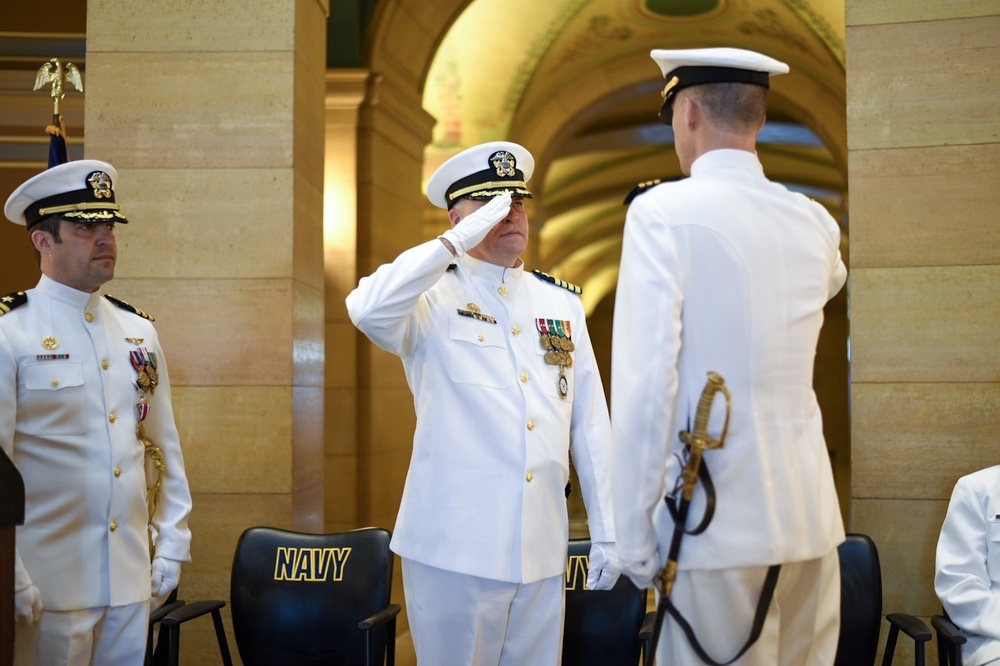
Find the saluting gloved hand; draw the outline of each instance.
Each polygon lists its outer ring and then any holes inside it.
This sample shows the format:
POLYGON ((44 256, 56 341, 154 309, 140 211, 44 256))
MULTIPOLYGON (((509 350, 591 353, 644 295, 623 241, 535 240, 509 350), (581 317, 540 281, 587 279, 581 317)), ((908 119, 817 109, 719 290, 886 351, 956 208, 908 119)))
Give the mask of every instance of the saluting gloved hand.
POLYGON ((455 226, 441 234, 440 238, 447 240, 455 250, 456 256, 460 257, 480 243, 494 227, 506 217, 510 210, 512 198, 508 193, 495 197, 483 206, 460 220, 455 226))
POLYGON ((594 590, 607 590, 613 588, 621 573, 618 556, 614 543, 606 542, 593 543, 589 556, 589 571, 586 583, 587 588, 594 590))
POLYGON ((39 620, 43 607, 40 592, 33 584, 29 584, 28 586, 16 592, 14 599, 15 620, 22 625, 31 625, 39 620))
POLYGON ((164 597, 178 586, 181 570, 181 562, 163 557, 154 557, 151 567, 151 593, 154 598, 159 598, 164 597))

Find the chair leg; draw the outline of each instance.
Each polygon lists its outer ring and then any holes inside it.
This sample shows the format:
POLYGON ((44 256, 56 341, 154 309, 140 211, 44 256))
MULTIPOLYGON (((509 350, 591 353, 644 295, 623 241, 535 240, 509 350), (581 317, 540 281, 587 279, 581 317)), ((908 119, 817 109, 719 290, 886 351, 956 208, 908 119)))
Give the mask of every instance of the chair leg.
POLYGON ((152 626, 150 626, 148 632, 147 637, 146 654, 145 652, 144 666, 151 666, 152 662, 153 650, 153 644, 154 632, 152 626))
POLYGON ((217 608, 211 612, 222 659, 224 666, 233 666, 233 664, 225 633, 223 622, 221 617, 221 613, 217 608))
POLYGON ((894 625, 891 625, 888 635, 883 657, 882 666, 891 666, 893 659, 899 631, 898 627, 894 625))
POLYGON ((167 648, 167 666, 179 666, 179 655, 180 649, 179 645, 180 635, 179 626, 161 626, 160 635, 161 633, 161 640, 166 632, 167 648))
POLYGON ((387 666, 394 666, 395 662, 395 647, 396 625, 396 619, 394 616, 388 623, 386 642, 386 662, 387 666))

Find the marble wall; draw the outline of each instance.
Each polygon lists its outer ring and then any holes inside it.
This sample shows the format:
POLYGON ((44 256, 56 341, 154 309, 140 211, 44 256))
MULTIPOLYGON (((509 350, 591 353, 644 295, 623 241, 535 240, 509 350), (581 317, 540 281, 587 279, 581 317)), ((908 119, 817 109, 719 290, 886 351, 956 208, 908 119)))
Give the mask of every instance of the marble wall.
POLYGON ((1000 150, 1000 117, 994 112, 1000 102, 1000 14, 997 3, 971 0, 950 3, 850 0, 846 3, 849 171, 851 200, 851 436, 853 451, 850 529, 872 535, 880 549, 884 582, 884 612, 910 612, 926 617, 941 609, 933 591, 934 550, 952 487, 960 475, 1000 462, 1000 357, 996 328, 1000 311, 1000 190, 996 187, 1000 150))
MULTIPOLYGON (((132 223, 119 234, 121 259, 110 292, 153 312, 171 370, 175 408, 194 500, 192 562, 183 568, 181 598, 228 598, 230 565, 236 540, 244 528, 261 523, 317 532, 324 528, 323 437, 324 343, 323 202, 325 36, 326 0, 268 0, 255 3, 252 21, 237 20, 247 8, 236 0, 156 2, 149 0, 89 0, 87 16, 86 157, 111 161, 120 172, 119 198, 132 223)), ((185 629, 184 650, 210 661, 217 652, 207 620, 185 629)))

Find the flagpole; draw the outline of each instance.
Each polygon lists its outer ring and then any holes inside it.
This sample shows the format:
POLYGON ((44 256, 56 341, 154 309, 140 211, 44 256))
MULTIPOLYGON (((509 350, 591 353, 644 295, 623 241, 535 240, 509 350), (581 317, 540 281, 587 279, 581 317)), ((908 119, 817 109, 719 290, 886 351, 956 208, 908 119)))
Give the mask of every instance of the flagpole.
POLYGON ((53 99, 53 112, 52 123, 44 129, 50 135, 49 158, 48 164, 49 168, 69 161, 67 149, 67 133, 60 109, 61 100, 65 97, 64 84, 67 83, 82 93, 83 89, 82 75, 77 67, 72 63, 68 63, 64 66, 58 58, 52 58, 41 66, 37 73, 34 87, 36 91, 48 84, 51 88, 50 94, 53 99))

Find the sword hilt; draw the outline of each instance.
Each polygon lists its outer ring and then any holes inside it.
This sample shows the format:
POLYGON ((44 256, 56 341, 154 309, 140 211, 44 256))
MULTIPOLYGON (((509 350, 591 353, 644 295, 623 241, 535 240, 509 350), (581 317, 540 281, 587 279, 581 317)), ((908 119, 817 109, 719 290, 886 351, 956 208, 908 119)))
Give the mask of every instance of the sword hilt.
POLYGON ((695 449, 706 450, 710 449, 721 448, 724 444, 728 429, 731 404, 731 397, 723 379, 717 372, 708 372, 708 379, 700 397, 696 412, 694 428, 691 432, 683 431, 679 434, 681 441, 695 449), (708 433, 708 425, 715 396, 719 392, 723 393, 726 403, 726 414, 722 432, 718 439, 711 438, 708 433))

